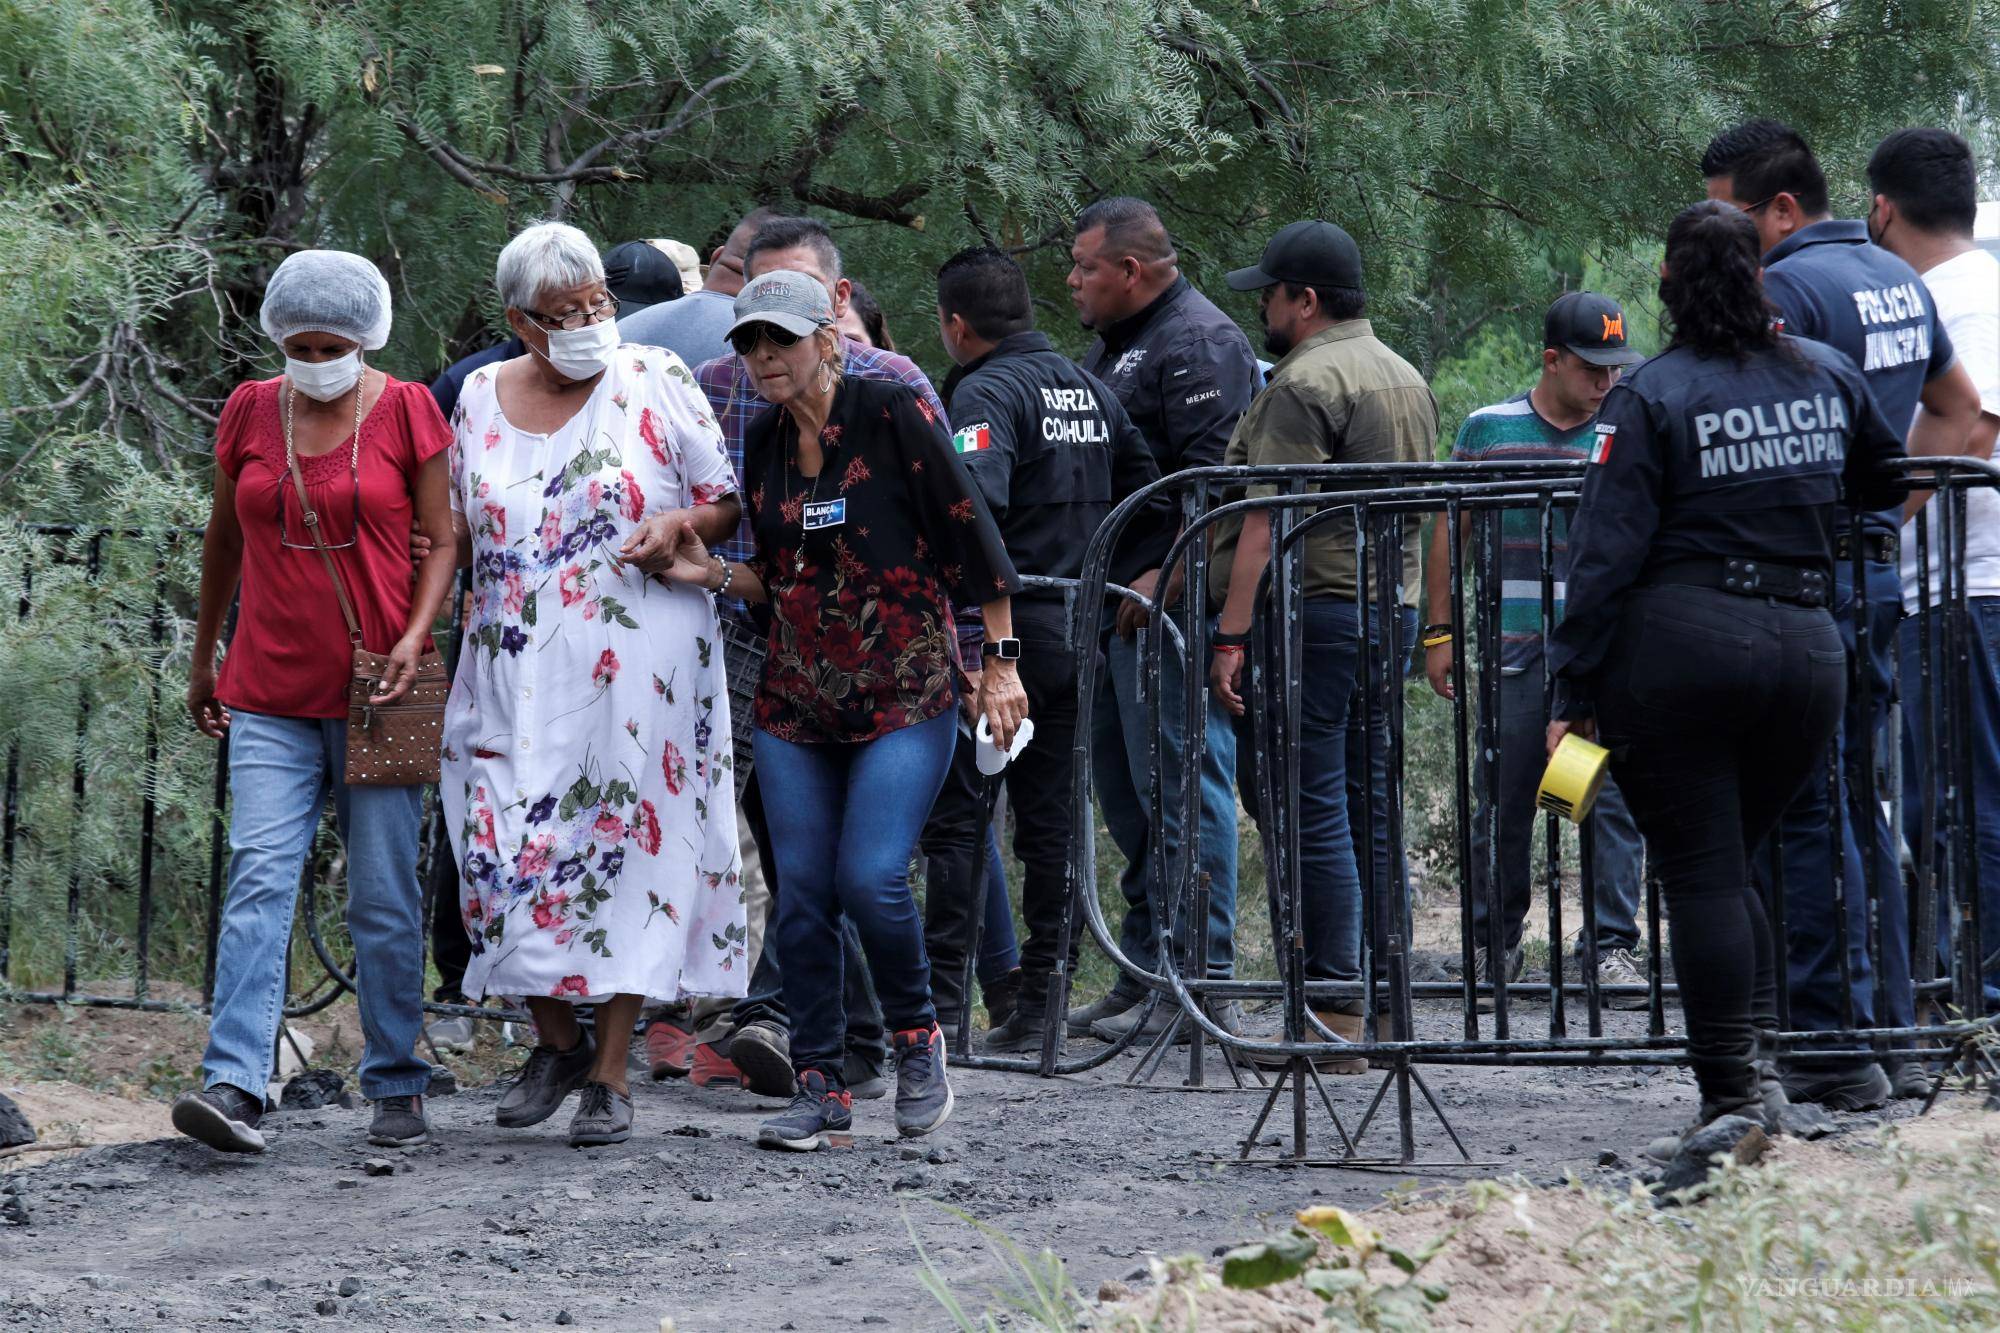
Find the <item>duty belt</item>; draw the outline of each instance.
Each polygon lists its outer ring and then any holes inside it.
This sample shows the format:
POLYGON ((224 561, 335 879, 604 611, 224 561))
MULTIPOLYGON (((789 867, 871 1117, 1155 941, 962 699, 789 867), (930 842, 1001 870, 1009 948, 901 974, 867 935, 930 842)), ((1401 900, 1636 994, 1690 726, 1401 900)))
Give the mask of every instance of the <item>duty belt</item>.
MULTIPOLYGON (((1899 560, 1899 539, 1897 534, 1872 531, 1861 534, 1863 555, 1866 560, 1877 563, 1894 564, 1899 560)), ((1848 531, 1841 531, 1835 535, 1835 555, 1838 562, 1846 563, 1853 558, 1853 534, 1848 531)))
POLYGON ((1650 585, 1678 585, 1710 588, 1742 596, 1784 601, 1807 607, 1828 606, 1830 579, 1820 570, 1745 558, 1715 557, 1676 560, 1655 571, 1647 581, 1650 585))

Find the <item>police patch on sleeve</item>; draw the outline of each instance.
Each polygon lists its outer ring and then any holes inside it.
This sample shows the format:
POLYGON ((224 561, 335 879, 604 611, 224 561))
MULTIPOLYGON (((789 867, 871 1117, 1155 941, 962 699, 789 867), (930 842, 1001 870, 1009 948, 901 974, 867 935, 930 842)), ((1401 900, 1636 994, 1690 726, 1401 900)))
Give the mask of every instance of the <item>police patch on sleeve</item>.
POLYGON ((961 454, 983 450, 990 448, 990 423, 982 422, 959 429, 954 435, 953 439, 955 450, 961 454))
POLYGON ((1596 439, 1588 460, 1592 464, 1601 464, 1606 462, 1614 442, 1617 429, 1616 424, 1600 423, 1595 427, 1596 439))

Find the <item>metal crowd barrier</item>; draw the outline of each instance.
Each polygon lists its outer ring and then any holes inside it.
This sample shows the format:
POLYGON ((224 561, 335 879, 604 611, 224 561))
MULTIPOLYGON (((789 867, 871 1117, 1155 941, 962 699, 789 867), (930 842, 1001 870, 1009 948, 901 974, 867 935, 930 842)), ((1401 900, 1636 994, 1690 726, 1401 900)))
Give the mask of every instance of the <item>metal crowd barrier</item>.
MULTIPOLYGON (((1181 847, 1173 859, 1150 853, 1148 890, 1163 965, 1152 973, 1123 954, 1099 907, 1090 845, 1090 763, 1084 740, 1076 751, 1070 903, 1037 1073, 1053 1074, 1099 1064, 1109 1053, 1064 1059, 1059 1019, 1068 987, 1068 940, 1077 912, 1094 942, 1126 975, 1178 1010, 1139 1066, 1156 1070, 1179 1032, 1191 1033, 1188 1083, 1201 1084, 1203 1044, 1219 1046, 1233 1075, 1249 1055, 1285 1064, 1240 1152, 1245 1160, 1286 1087, 1292 1092, 1292 1162, 1310 1160, 1308 1106, 1315 1099, 1334 1121, 1344 1165, 1409 1164, 1415 1160, 1414 1115, 1419 1096, 1468 1160, 1470 1156, 1419 1073, 1419 1064, 1639 1065, 1684 1063, 1684 1038, 1669 1030, 1659 887, 1648 875, 1644 896, 1645 987, 1643 1021, 1606 1014, 1595 954, 1598 893, 1591 856, 1594 815, 1577 837, 1583 956, 1574 979, 1564 978, 1564 833, 1554 815, 1538 815, 1545 840, 1537 878, 1547 901, 1550 965, 1547 983, 1475 984, 1471 894, 1475 697, 1479 748, 1497 745, 1500 514, 1526 509, 1537 517, 1543 635, 1555 621, 1554 516, 1574 505, 1583 472, 1579 464, 1394 465, 1199 469, 1165 479, 1121 504, 1090 544, 1071 623, 1079 664, 1079 737, 1088 737, 1097 684, 1094 619, 1111 551, 1129 520, 1158 493, 1178 496, 1185 526, 1166 563, 1186 562, 1188 588, 1205 586, 1208 534, 1222 518, 1262 510, 1272 517, 1275 551, 1259 592, 1248 678, 1270 910, 1282 975, 1276 980, 1209 979, 1203 945, 1207 887, 1200 874, 1199 769, 1204 742, 1205 672, 1191 665, 1182 700, 1185 746, 1178 773, 1162 772, 1158 696, 1151 698, 1153 853, 1164 849, 1164 800, 1178 800, 1181 847), (1367 747, 1362 824, 1372 832, 1377 783, 1386 791, 1386 858, 1372 836, 1359 860, 1362 912, 1360 981, 1343 983, 1306 980, 1298 831, 1300 680, 1308 670, 1301 634, 1304 536, 1331 523, 1345 526, 1359 554, 1356 623, 1380 622, 1378 636, 1361 636, 1358 674, 1362 732, 1386 737, 1367 747), (1446 520, 1453 567, 1464 568, 1460 518, 1472 519, 1473 593, 1454 580, 1453 802, 1458 832, 1459 980, 1415 981, 1410 884, 1402 870, 1403 752, 1402 681, 1411 650, 1400 611, 1420 590, 1402 587, 1402 540, 1427 516, 1446 520), (1386 1074, 1350 1135, 1313 1061, 1357 1055, 1386 1074), (1202 1009, 1209 996, 1280 1002, 1283 1022, 1275 1037, 1238 1036, 1221 1029, 1202 1009), (1363 1042, 1344 1044, 1313 1014, 1312 1001, 1360 1000, 1366 1017, 1363 1042), (1358 1146, 1390 1091, 1395 1092, 1400 1152, 1392 1159, 1364 1158, 1358 1146), (1513 1013, 1528 998, 1546 1000, 1546 1032, 1522 1033, 1513 1013), (1222 498, 1258 482, 1279 489, 1265 498, 1222 498), (1572 1032, 1571 1005, 1581 1001, 1583 1034, 1572 1032), (1489 1030, 1477 1005, 1483 996, 1493 1005, 1489 1030)), ((2000 469, 1974 460, 1927 460, 1904 465, 1939 488, 1943 579, 1937 607, 1930 606, 1927 558, 1920 605, 1925 679, 1946 684, 1926 714, 1927 833, 1917 850, 1913 921, 1930 923, 1935 903, 1948 906, 1951 977, 1939 978, 1928 928, 1911 930, 1919 996, 1952 1000, 1965 1017, 1901 1027, 1856 1025, 1851 985, 1843 988, 1844 1023, 1836 1031, 1794 1031, 1783 1007, 1776 1049, 1800 1061, 1831 1050, 1934 1060, 1971 1051, 1969 1035, 1992 1022, 1977 1001, 1987 960, 1976 871, 1967 684, 1969 630, 1962 581, 1966 492, 2000 482, 2000 469)), ((1483 765, 1480 808, 1487 819, 1488 956, 1505 968, 1495 822, 1498 765, 1483 765)), ((1867 874, 1866 942, 1881 997, 1880 880, 1867 874)), ((1784 885, 1767 882, 1781 1007, 1785 1002, 1784 885)), ((1188 661, 1204 664, 1211 631, 1203 615, 1187 618, 1188 661)), ((1861 736, 1849 759, 1874 792, 1874 738, 1861 736)), ((1838 850, 1845 810, 1835 758, 1832 840, 1838 850)), ((1858 514, 1851 544, 1858 586, 1866 586, 1858 514)), ((1929 510, 1914 519, 1904 538, 1928 544, 1929 510)), ((1845 984, 1847 913, 1834 912, 1845 984)), ((1869 680, 1852 669, 1853 690, 1866 717, 1869 680)), ((1161 644, 1149 645, 1151 674, 1159 678, 1161 644)), ((1841 857, 1826 892, 1840 896, 1841 857)), ((1868 651, 1864 621, 1854 660, 1868 651)))

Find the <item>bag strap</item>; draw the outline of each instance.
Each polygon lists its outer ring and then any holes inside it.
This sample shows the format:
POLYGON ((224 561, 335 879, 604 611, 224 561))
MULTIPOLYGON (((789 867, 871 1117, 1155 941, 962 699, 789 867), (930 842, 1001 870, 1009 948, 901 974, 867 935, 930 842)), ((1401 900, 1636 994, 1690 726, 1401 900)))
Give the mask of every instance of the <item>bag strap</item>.
POLYGON ((295 457, 289 460, 289 470, 301 504, 303 522, 312 537, 315 547, 333 582, 342 612, 348 627, 351 645, 358 650, 363 646, 363 638, 357 617, 338 569, 320 533, 318 515, 309 502, 301 471, 295 457))

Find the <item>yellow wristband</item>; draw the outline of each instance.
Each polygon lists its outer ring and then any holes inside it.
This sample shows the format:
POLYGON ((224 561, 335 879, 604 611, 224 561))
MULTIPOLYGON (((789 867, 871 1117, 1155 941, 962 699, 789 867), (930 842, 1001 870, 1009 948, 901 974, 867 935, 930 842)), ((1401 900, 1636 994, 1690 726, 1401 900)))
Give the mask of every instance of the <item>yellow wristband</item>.
POLYGON ((1451 643, 1453 639, 1453 635, 1447 632, 1442 634, 1424 638, 1421 643, 1427 649, 1451 643))

